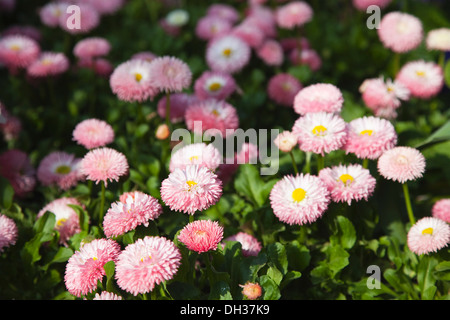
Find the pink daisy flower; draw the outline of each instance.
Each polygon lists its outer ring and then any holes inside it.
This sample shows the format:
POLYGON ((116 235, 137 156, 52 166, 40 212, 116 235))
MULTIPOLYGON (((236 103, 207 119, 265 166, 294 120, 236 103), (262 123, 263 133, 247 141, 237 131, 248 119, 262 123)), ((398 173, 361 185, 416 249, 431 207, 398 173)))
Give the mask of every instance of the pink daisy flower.
MULTIPOLYGON (((186 111, 189 106, 197 102, 198 98, 194 95, 187 93, 182 92, 178 93, 170 93, 170 121, 173 123, 178 123, 184 121, 186 111)), ((163 119, 165 119, 166 113, 166 103, 167 95, 163 95, 159 100, 157 104, 157 111, 159 116, 163 119)))
POLYGON ((311 152, 323 155, 339 149, 346 143, 348 134, 347 131, 347 126, 344 120, 339 116, 331 113, 321 112, 316 113, 308 113, 296 120, 292 129, 292 133, 298 136, 300 149, 306 152, 311 152))
POLYGON ((83 206, 76 198, 70 197, 63 197, 52 201, 46 205, 39 211, 37 215, 37 219, 43 216, 47 211, 53 213, 55 216, 55 222, 54 229, 59 232, 60 236, 59 243, 66 245, 69 239, 74 235, 80 232, 81 230, 79 217, 76 211, 68 205, 74 205, 83 206))
POLYGON ((2 33, 3 37, 11 35, 20 35, 28 37, 35 40, 35 41, 40 42, 42 39, 42 35, 39 29, 31 25, 14 25, 5 29, 2 33))
POLYGON ((11 246, 15 245, 18 238, 18 229, 16 224, 14 220, 2 214, 0 214, 0 253, 1 253, 7 248, 11 246))
POLYGON ((432 216, 436 218, 438 218, 448 223, 450 223, 450 198, 447 198, 439 200, 433 205, 432 210, 432 216))
POLYGON ((322 169, 319 173, 319 177, 325 184, 330 194, 331 200, 335 202, 347 202, 350 206, 352 201, 359 201, 363 199, 367 200, 373 194, 376 183, 375 177, 371 176, 369 169, 364 169, 360 164, 352 164, 350 165, 340 165, 322 169))
POLYGON ((82 59, 91 59, 96 57, 108 55, 111 49, 111 45, 107 39, 100 37, 90 37, 81 40, 77 42, 73 49, 73 53, 77 58, 82 59))
POLYGON ((94 300, 122 300, 122 297, 114 293, 109 292, 105 291, 103 291, 99 294, 100 293, 96 293, 93 299, 94 300))
POLYGON ((17 35, 12 35, 0 39, 0 62, 4 64, 9 68, 13 69, 20 68, 25 68, 28 66, 38 58, 40 54, 40 47, 38 43, 34 40, 28 37, 17 35))
POLYGON ((177 168, 183 169, 187 166, 192 165, 206 166, 210 171, 215 171, 219 166, 222 162, 222 157, 219 151, 213 144, 199 143, 194 143, 183 146, 173 152, 170 159, 169 168, 170 172, 172 172, 177 168))
POLYGON ((384 8, 388 6, 392 1, 393 0, 352 0, 354 7, 361 11, 366 11, 369 6, 374 5, 379 7, 380 8, 384 8))
POLYGON ((397 75, 396 80, 397 81, 407 87, 411 94, 411 96, 423 99, 428 99, 435 96, 440 92, 444 85, 443 69, 437 64, 433 62, 427 62, 423 60, 418 60, 416 61, 409 62, 403 66, 397 75))
POLYGON ((377 30, 380 40, 385 47, 397 53, 404 53, 412 50, 418 47, 421 43, 423 39, 423 29, 421 21, 416 17, 406 13, 396 11, 387 13, 382 19, 377 30))
POLYGON ((204 220, 197 220, 186 225, 180 232, 178 236, 178 240, 184 244, 189 250, 201 253, 217 249, 218 245, 223 239, 223 227, 219 225, 218 221, 204 220))
POLYGON ((409 100, 410 92, 408 88, 396 80, 387 79, 385 82, 381 77, 379 78, 373 78, 365 80, 362 84, 359 89, 362 95, 362 98, 366 106, 374 112, 375 116, 390 119, 396 118, 397 114, 396 109, 400 107, 401 101, 405 101, 409 100))
POLYGON ((228 237, 224 239, 225 243, 227 241, 236 241, 240 243, 242 248, 242 252, 244 256, 248 257, 249 256, 257 256, 261 250, 262 248, 261 243, 253 236, 247 233, 243 232, 238 232, 238 233, 228 237))
POLYGON ((210 71, 204 71, 201 75, 195 82, 194 86, 195 94, 199 99, 206 99, 211 98, 219 100, 223 100, 227 99, 230 95, 236 91, 236 83, 234 79, 231 75, 227 73, 210 71))
POLYGON ((139 59, 134 59, 124 62, 116 67, 110 77, 110 86, 113 92, 120 100, 130 102, 142 102, 149 99, 153 99, 159 92, 151 80, 151 67, 149 62, 139 59))
POLYGON ((267 88, 267 92, 270 99, 283 106, 288 107, 292 107, 294 102, 295 97, 297 94, 303 87, 299 80, 287 73, 280 73, 271 77, 268 83, 267 88))
POLYGON ((129 244, 120 254, 116 263, 115 276, 118 285, 121 289, 134 295, 143 294, 153 291, 155 286, 172 279, 176 274, 181 263, 181 254, 179 250, 173 242, 163 237, 151 237, 147 236, 142 239, 137 239, 135 243, 129 244))
POLYGON ((81 173, 79 168, 81 159, 75 158, 75 154, 71 154, 61 151, 56 151, 50 153, 42 159, 37 169, 37 177, 40 183, 46 186, 55 185, 59 186, 63 190, 67 190, 76 185, 79 181, 84 179, 84 177, 81 173))
POLYGON ((230 32, 233 26, 231 22, 225 19, 214 16, 206 16, 201 18, 197 22, 195 32, 197 37, 203 40, 208 41, 216 37, 227 34, 230 32))
POLYGON ((69 59, 62 53, 46 52, 42 52, 38 58, 27 67, 27 73, 32 77, 47 77, 60 75, 68 70, 70 65, 69 59))
POLYGON ((258 146, 252 143, 250 143, 244 142, 240 147, 239 153, 238 151, 235 159, 237 164, 245 164, 250 163, 254 164, 257 162, 257 158, 259 153, 258 146))
POLYGON ((310 5, 303 1, 293 1, 286 4, 278 7, 276 11, 276 21, 279 27, 286 29, 291 29, 302 26, 308 22, 312 20, 313 15, 313 11, 310 5))
POLYGON ((125 0, 82 0, 83 2, 88 4, 92 6, 99 14, 104 15, 110 15, 117 12, 119 10, 126 4, 125 0))
POLYGON ((162 92, 180 92, 184 89, 190 86, 192 79, 192 74, 188 65, 184 62, 177 58, 169 56, 155 58, 150 64, 150 82, 162 92))
POLYGON ((407 237, 407 242, 409 249, 417 255, 428 254, 439 250, 447 246, 450 241, 450 225, 440 219, 432 217, 424 217, 415 223, 408 232, 407 237))
POLYGON ((334 85, 326 83, 319 83, 317 84, 310 85, 300 90, 295 97, 293 106, 296 113, 303 115, 316 112, 340 113, 344 100, 341 91, 334 85))
POLYGON ((264 33, 265 37, 275 39, 277 36, 277 27, 276 23, 274 10, 271 8, 259 5, 254 6, 250 6, 248 9, 247 14, 245 19, 253 24, 264 33))
POLYGON ((223 100, 207 99, 190 105, 187 109, 185 115, 185 120, 187 128, 198 134, 201 134, 206 131, 213 130, 225 137, 232 134, 239 127, 239 120, 237 110, 231 105, 223 100))
POLYGON ((161 197, 164 202, 171 210, 183 212, 192 215, 197 211, 203 211, 216 203, 220 198, 222 194, 222 183, 213 172, 203 166, 194 165, 188 166, 184 169, 176 169, 162 182, 161 191, 161 197))
POLYGON ((258 48, 263 42, 265 38, 264 32, 260 29, 259 29, 258 25, 253 22, 255 20, 250 20, 245 19, 241 23, 237 25, 231 30, 229 34, 238 37, 252 48, 258 48))
POLYGON ((104 266, 107 262, 112 261, 116 262, 120 252, 120 245, 113 240, 107 239, 96 239, 81 246, 79 250, 75 252, 69 260, 66 266, 64 281, 67 289, 72 295, 80 297, 96 290, 98 281, 102 281, 102 279, 105 274, 104 266))
POLYGON ((8 180, 12 186, 16 196, 23 197, 33 190, 36 184, 35 170, 28 155, 24 152, 16 149, 11 149, 3 152, 0 156, 0 176, 2 176, 8 180))
POLYGON ((233 74, 240 71, 249 63, 251 55, 251 47, 245 42, 235 35, 228 34, 223 36, 215 38, 209 42, 206 51, 206 60, 207 64, 211 70, 233 74))
POLYGON ((262 288, 258 283, 254 283, 248 282, 244 285, 240 285, 240 286, 242 289, 242 293, 247 299, 251 300, 255 300, 259 298, 262 294, 262 288))
POLYGON ((220 3, 216 3, 210 5, 207 10, 206 15, 224 19, 229 21, 233 24, 237 22, 240 18, 240 14, 239 13, 233 6, 225 4, 220 3))
POLYGON ((158 57, 155 53, 148 51, 142 51, 137 53, 136 53, 132 55, 131 60, 138 59, 144 60, 148 62, 150 62, 154 60, 154 59, 158 57))
POLYGON ((304 49, 300 50, 298 48, 294 48, 289 54, 289 59, 292 64, 297 65, 307 65, 312 71, 316 71, 319 70, 322 65, 322 60, 316 50, 309 48, 304 49))
POLYGON ((425 170, 426 162, 424 156, 416 149, 410 147, 398 146, 400 147, 395 147, 384 152, 378 159, 378 171, 384 178, 402 183, 422 177, 425 170))
POLYGON ((103 222, 103 227, 106 237, 113 237, 125 234, 127 232, 135 229, 140 225, 148 226, 150 220, 154 220, 162 214, 162 207, 156 199, 142 192, 136 191, 124 194, 118 202, 112 203, 105 216, 103 222))
POLYGON ((113 149, 105 147, 94 149, 88 152, 81 161, 80 166, 80 171, 85 175, 88 180, 93 180, 97 184, 102 180, 107 187, 108 181, 118 181, 120 177, 126 175, 128 172, 129 166, 126 157, 121 153, 113 149))
POLYGON ((272 66, 279 66, 283 63, 284 59, 284 53, 282 48, 279 42, 272 39, 268 39, 263 42, 261 46, 257 48, 256 52, 259 58, 261 58, 267 65, 272 66))
POLYGON ((62 13, 59 18, 59 25, 62 29, 71 34, 84 34, 88 33, 98 27, 100 23, 101 16, 99 12, 90 4, 86 3, 78 3, 77 5, 80 11, 79 18, 80 16, 79 26, 73 26, 73 12, 69 10, 69 12, 65 9, 62 13))
POLYGON ((371 116, 367 117, 365 117, 354 119, 348 123, 348 138, 346 143, 343 147, 347 154, 352 153, 361 159, 371 159, 373 160, 378 158, 386 151, 395 147, 397 140, 397 134, 393 125, 387 120, 371 116))
POLYGON ((113 142, 115 137, 114 131, 111 125, 106 122, 105 121, 93 118, 92 118, 81 121, 77 124, 72 134, 73 140, 87 149, 92 149, 105 146, 113 142))
POLYGON ((274 143, 282 152, 290 152, 298 143, 298 138, 296 135, 289 131, 283 131, 275 138, 274 143))
POLYGON ((83 68, 90 69, 96 74, 102 77, 109 78, 114 69, 114 68, 110 62, 110 61, 104 58, 98 57, 99 58, 87 59, 82 59, 78 60, 77 65, 79 68, 83 68))
POLYGON ((39 9, 39 16, 41 21, 45 26, 54 28, 59 26, 61 16, 66 10, 69 4, 65 2, 56 2, 52 1, 47 3, 44 6, 39 9))
POLYGON ((439 29, 434 29, 429 31, 426 38, 426 46, 428 50, 449 51, 450 51, 450 28, 437 28, 439 29))
POLYGON ((302 225, 314 222, 321 217, 328 207, 330 200, 330 196, 326 186, 319 177, 308 174, 301 174, 296 176, 286 176, 275 184, 270 193, 269 199, 274 213, 280 221, 292 225, 302 225))

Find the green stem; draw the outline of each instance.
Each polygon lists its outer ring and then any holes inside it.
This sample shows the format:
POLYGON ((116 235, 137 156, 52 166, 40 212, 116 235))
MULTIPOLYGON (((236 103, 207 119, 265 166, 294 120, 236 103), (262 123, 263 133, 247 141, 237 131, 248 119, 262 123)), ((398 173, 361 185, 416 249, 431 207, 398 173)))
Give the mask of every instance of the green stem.
POLYGON ((306 155, 306 162, 305 167, 304 169, 305 173, 310 173, 311 169, 311 160, 312 154, 311 152, 307 152, 306 155))
POLYGON ((291 150, 289 153, 291 157, 292 162, 296 176, 298 174, 298 170, 294 156, 291 150))
POLYGON ((170 129, 170 123, 171 125, 170 118, 170 92, 167 92, 166 95, 166 124, 170 129))
POLYGON ((407 183, 402 183, 405 200, 406 206, 411 226, 415 224, 415 220, 412 208, 411 203, 408 186, 407 183))
POLYGON ((302 244, 306 243, 306 235, 307 237, 306 226, 304 225, 302 226, 300 226, 300 230, 298 231, 300 231, 299 238, 298 240, 300 244, 302 244))
POLYGON ((189 223, 195 222, 194 221, 195 219, 194 214, 190 214, 192 215, 189 215, 189 223))
POLYGON ((317 156, 317 173, 319 173, 324 167, 324 156, 320 155, 319 153, 317 156))
POLYGON ((394 55, 394 59, 393 72, 392 77, 395 78, 398 73, 400 69, 400 55, 399 53, 395 53, 394 55))
POLYGON ((366 158, 364 159, 363 160, 363 165, 362 163, 363 168, 367 169, 369 164, 369 160, 370 159, 366 158))
POLYGON ((442 51, 439 56, 439 60, 438 62, 440 66, 441 66, 444 71, 445 67, 445 53, 446 52, 442 51))
POLYGON ((105 183, 103 180, 101 183, 101 200, 100 207, 99 218, 99 222, 102 222, 103 218, 104 211, 105 199, 105 183))

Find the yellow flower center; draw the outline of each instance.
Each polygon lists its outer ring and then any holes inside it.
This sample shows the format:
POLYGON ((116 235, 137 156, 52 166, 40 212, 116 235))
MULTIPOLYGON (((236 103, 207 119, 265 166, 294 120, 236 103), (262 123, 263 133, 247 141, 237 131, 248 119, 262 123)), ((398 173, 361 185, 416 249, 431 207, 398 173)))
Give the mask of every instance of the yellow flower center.
POLYGON ((68 220, 64 218, 57 220, 56 224, 57 226, 61 226, 68 220))
POLYGON ((425 72, 423 71, 416 71, 416 75, 420 77, 424 77, 425 76, 425 72))
POLYGON ((218 111, 216 110, 214 110, 213 109, 212 114, 217 117, 218 116, 220 115, 218 111))
POLYGON ((10 49, 14 51, 18 51, 22 49, 21 48, 19 45, 15 44, 11 46, 10 49))
POLYGON ((324 136, 327 130, 328 129, 321 125, 317 125, 319 126, 314 127, 312 131, 313 134, 317 136, 324 136))
POLYGON ((42 65, 47 66, 52 64, 52 60, 48 59, 45 59, 41 61, 42 65))
POLYGON ((431 228, 427 228, 422 231, 422 234, 425 235, 425 234, 432 235, 433 233, 433 228, 429 227, 431 228))
POLYGON ((214 92, 219 90, 222 86, 220 83, 216 82, 213 83, 209 85, 209 90, 214 92))
POLYGON ((138 83, 139 82, 142 80, 143 76, 139 73, 135 73, 135 79, 138 83))
POLYGON ((144 260, 151 259, 152 258, 150 254, 148 257, 143 257, 139 260, 142 262, 144 262, 144 260))
POLYGON ((70 166, 64 165, 60 165, 62 166, 57 167, 55 171, 57 172, 55 173, 62 174, 67 174, 71 172, 71 170, 70 166))
POLYGON ((190 191, 196 184, 197 186, 197 183, 191 180, 190 180, 186 182, 188 186, 188 191, 190 191))
POLYGON ((339 178, 343 183, 343 184, 347 186, 347 185, 351 184, 354 180, 354 179, 351 175, 347 174, 344 174, 339 177, 339 178))
POLYGON ((223 55, 227 57, 229 57, 231 55, 232 51, 232 50, 228 48, 223 50, 223 55))
POLYGON ((305 190, 301 188, 298 188, 294 190, 292 194, 292 197, 295 202, 301 202, 306 196, 306 192, 305 190))
POLYGON ((366 135, 371 136, 373 134, 373 130, 371 130, 367 129, 369 130, 364 130, 360 132, 360 135, 366 135))
POLYGON ((196 160, 198 160, 198 156, 193 156, 189 158, 191 162, 195 159, 196 160))
POLYGON ((93 260, 96 261, 99 259, 97 257, 93 257, 93 260))

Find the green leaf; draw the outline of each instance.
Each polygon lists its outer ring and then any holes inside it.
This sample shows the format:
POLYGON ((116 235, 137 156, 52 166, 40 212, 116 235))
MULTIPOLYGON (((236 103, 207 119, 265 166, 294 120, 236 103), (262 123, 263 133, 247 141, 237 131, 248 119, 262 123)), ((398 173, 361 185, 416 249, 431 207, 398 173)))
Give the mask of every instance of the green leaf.
POLYGON ((105 271, 105 274, 107 278, 106 283, 106 290, 110 292, 113 292, 114 290, 114 283, 113 281, 114 279, 115 265, 114 261, 108 261, 103 267, 105 271))
POLYGON ((283 275, 286 274, 288 266, 288 262, 287 258, 286 249, 284 245, 278 242, 277 243, 269 244, 267 247, 267 254, 270 262, 274 263, 273 264, 283 275))
MULTIPOLYGON (((423 149, 431 146, 437 143, 444 142, 448 140, 450 140, 450 120, 449 120, 422 142, 416 145, 415 148, 419 149, 423 149)), ((447 66, 450 65, 448 62, 447 66)))
POLYGON ((223 281, 218 281, 213 284, 213 285, 210 292, 209 299, 214 300, 233 300, 233 297, 232 297, 230 288, 227 282, 223 281))
POLYGON ((0 177, 0 187, 1 201, 1 205, 3 209, 8 209, 12 206, 13 202, 14 194, 14 189, 6 178, 0 177))
POLYGON ((356 241, 356 232, 354 227, 351 221, 345 217, 341 216, 336 216, 336 229, 334 235, 330 236, 330 241, 332 244, 341 245, 344 249, 348 249, 352 248, 356 241))
POLYGON ((266 202, 273 186, 277 181, 275 179, 268 182, 264 182, 261 177, 255 165, 249 164, 244 164, 240 166, 239 171, 235 180, 234 185, 238 193, 245 197, 259 207, 263 206, 266 202))
POLYGON ((449 87, 450 89, 450 60, 448 60, 444 68, 444 74, 445 82, 448 88, 449 87))
POLYGON ((426 256, 422 256, 419 263, 418 268, 417 275, 417 279, 421 294, 422 299, 427 300, 431 300, 436 292, 436 288, 435 283, 436 283, 436 279, 433 272, 438 264, 438 261, 434 258, 426 256))
POLYGON ((277 300, 281 298, 281 294, 278 286, 269 276, 265 276, 265 275, 260 277, 260 284, 263 289, 263 300, 277 300))
POLYGON ((267 271, 267 276, 270 278, 279 286, 281 282, 283 279, 283 274, 275 267, 269 267, 269 268, 267 271))

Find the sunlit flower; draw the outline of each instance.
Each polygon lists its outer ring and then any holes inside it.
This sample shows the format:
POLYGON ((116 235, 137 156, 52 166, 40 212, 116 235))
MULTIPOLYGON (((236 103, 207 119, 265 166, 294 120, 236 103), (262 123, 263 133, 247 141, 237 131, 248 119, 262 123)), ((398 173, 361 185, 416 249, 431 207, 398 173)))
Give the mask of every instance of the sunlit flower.
POLYGON ((73 53, 77 58, 82 59, 90 59, 101 56, 106 56, 110 52, 111 48, 111 44, 107 39, 100 37, 89 37, 81 40, 74 45, 73 53))
POLYGON ((187 166, 194 165, 204 166, 214 172, 222 162, 222 157, 219 151, 213 144, 199 143, 194 143, 183 146, 172 153, 169 165, 170 172, 172 172, 177 168, 183 169, 187 166))
POLYGON ((408 246, 411 251, 419 255, 435 252, 447 246, 450 241, 450 225, 443 220, 433 217, 424 217, 415 223, 408 232, 407 241, 408 246))
POLYGON ((180 232, 178 236, 178 240, 184 244, 188 249, 200 253, 206 252, 211 250, 213 251, 217 249, 218 245, 223 239, 223 227, 219 225, 218 221, 204 220, 197 220, 187 224, 180 232))
POLYGON ((441 199, 434 203, 433 207, 432 208, 432 216, 436 218, 438 218, 449 223, 450 223, 450 198, 443 198, 445 199, 441 199))
POLYGON ((297 94, 303 87, 299 80, 291 75, 287 73, 280 73, 271 77, 268 82, 267 91, 269 98, 281 105, 287 107, 292 107, 294 102, 295 97, 297 94))
POLYGON ((340 113, 344 100, 341 91, 334 85, 326 83, 319 83, 310 85, 300 90, 295 97, 293 106, 296 113, 303 115, 309 113, 319 112, 340 113))
POLYGON ((249 45, 238 37, 234 35, 227 34, 221 37, 217 37, 210 41, 206 50, 206 61, 211 70, 216 71, 224 72, 232 74, 241 70, 249 63, 251 55, 251 49, 249 45))
POLYGON ((227 73, 220 72, 205 71, 201 75, 195 82, 194 88, 196 96, 200 99, 206 99, 211 98, 219 100, 224 100, 228 98, 236 89, 236 83, 234 79, 231 75, 227 73))
POLYGON ((313 11, 310 5, 303 1, 292 1, 284 5, 278 7, 276 13, 276 21, 279 27, 286 29, 292 29, 303 25, 312 20, 313 15, 313 11))
POLYGON ((191 85, 192 75, 190 68, 186 63, 175 57, 167 56, 158 57, 151 61, 149 66, 150 80, 153 86, 163 92, 179 92, 191 85))
POLYGON ((424 157, 420 151, 411 147, 399 146, 388 150, 381 155, 378 160, 378 171, 384 178, 402 183, 405 183, 406 181, 415 180, 422 177, 425 170, 426 162, 424 157))
POLYGON ((248 283, 239 286, 242 288, 242 293, 247 299, 251 300, 255 300, 259 298, 262 294, 262 287, 257 283, 246 282, 248 283))
POLYGON ((91 149, 99 147, 103 147, 113 142, 115 136, 114 131, 111 125, 104 121, 99 119, 94 118, 90 118, 82 121, 77 124, 72 134, 74 141, 83 146, 87 149, 91 149))
POLYGON ((257 238, 250 234, 243 232, 239 232, 235 234, 228 237, 224 239, 224 242, 231 241, 236 241, 240 243, 241 245, 242 250, 242 254, 245 256, 257 256, 261 250, 262 248, 261 244, 258 240, 257 238))
POLYGON ((426 45, 428 50, 450 51, 450 28, 440 28, 429 31, 426 38, 426 45))
POLYGON ((69 59, 62 53, 50 52, 42 52, 38 58, 27 67, 27 73, 32 77, 48 77, 60 75, 68 70, 70 65, 69 59))
POLYGON ((17 35, 10 35, 12 36, 7 36, 0 39, 0 62, 4 64, 8 67, 13 69, 18 68, 25 68, 28 66, 38 58, 40 54, 40 47, 38 43, 34 40, 28 37, 17 35))
POLYGON ((298 143, 298 138, 296 135, 289 131, 283 131, 275 138, 274 143, 281 151, 286 152, 290 152, 298 143))

